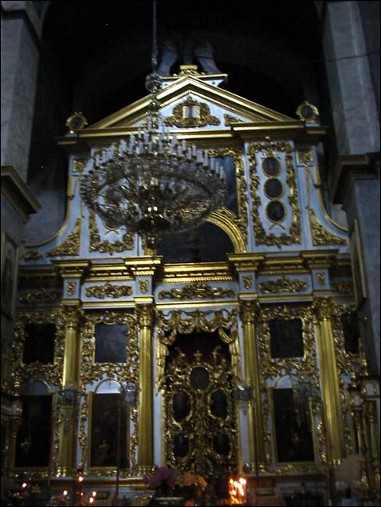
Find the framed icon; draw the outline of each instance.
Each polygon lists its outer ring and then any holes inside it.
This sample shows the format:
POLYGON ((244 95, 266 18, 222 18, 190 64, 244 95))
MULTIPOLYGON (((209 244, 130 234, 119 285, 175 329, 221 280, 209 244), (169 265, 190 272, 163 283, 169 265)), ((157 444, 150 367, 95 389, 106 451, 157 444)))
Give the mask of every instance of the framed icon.
POLYGON ((18 260, 19 252, 19 247, 11 237, 2 229, 1 238, 1 312, 12 319, 15 313, 15 309, 17 288, 18 260))

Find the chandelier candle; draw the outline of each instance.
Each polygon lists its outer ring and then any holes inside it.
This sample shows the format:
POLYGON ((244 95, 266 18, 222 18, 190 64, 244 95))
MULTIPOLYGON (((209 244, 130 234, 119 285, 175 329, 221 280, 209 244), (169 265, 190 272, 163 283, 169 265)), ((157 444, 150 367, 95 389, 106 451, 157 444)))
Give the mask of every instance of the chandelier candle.
POLYGON ((81 193, 84 203, 99 216, 107 227, 117 229, 124 227, 127 231, 140 234, 145 240, 149 248, 156 248, 158 242, 166 235, 186 231, 194 228, 206 220, 211 213, 223 204, 226 191, 225 175, 217 160, 209 157, 207 153, 193 146, 188 146, 185 140, 179 141, 176 136, 170 137, 164 128, 159 129, 155 127, 156 122, 149 119, 145 128, 116 144, 95 153, 88 165, 88 172, 83 175, 81 193))

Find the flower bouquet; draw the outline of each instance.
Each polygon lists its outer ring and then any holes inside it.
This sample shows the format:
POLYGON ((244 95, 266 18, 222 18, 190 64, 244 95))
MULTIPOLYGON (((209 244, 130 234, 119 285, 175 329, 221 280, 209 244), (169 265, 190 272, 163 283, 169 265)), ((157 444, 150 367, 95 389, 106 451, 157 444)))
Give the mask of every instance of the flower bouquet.
POLYGON ((192 499, 199 503, 202 497, 203 493, 207 486, 207 483, 204 477, 198 474, 189 471, 183 473, 180 477, 178 482, 182 495, 186 499, 192 499))
POLYGON ((145 474, 143 477, 143 482, 148 485, 150 489, 156 490, 155 496, 170 496, 178 482, 179 476, 180 475, 178 471, 172 468, 165 466, 161 466, 155 468, 152 475, 145 474))

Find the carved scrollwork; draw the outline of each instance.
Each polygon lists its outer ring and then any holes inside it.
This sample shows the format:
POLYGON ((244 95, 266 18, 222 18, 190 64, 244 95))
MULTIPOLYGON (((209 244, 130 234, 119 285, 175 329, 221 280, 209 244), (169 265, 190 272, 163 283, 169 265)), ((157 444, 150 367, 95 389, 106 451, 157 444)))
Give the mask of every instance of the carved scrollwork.
POLYGON ((45 310, 31 311, 20 312, 16 324, 14 334, 14 339, 12 345, 12 354, 15 367, 14 368, 13 386, 11 386, 13 394, 17 394, 22 385, 32 378, 39 377, 43 379, 50 384, 61 386, 61 382, 63 370, 64 346, 64 336, 66 323, 64 313, 60 310, 49 311, 45 310), (32 323, 37 324, 54 323, 56 327, 56 333, 54 339, 54 366, 51 363, 45 364, 39 362, 23 364, 23 353, 25 341, 25 326, 32 323))
POLYGON ((231 297, 235 296, 234 290, 230 289, 226 289, 219 287, 212 287, 206 283, 200 282, 196 282, 191 284, 187 285, 180 289, 172 289, 165 291, 161 291, 159 294, 159 298, 162 299, 168 298, 173 299, 209 299, 231 297))
POLYGON ((197 350, 193 353, 193 359, 188 359, 180 349, 176 348, 166 369, 165 382, 167 388, 164 394, 165 406, 165 424, 166 460, 171 466, 183 469, 191 469, 196 465, 204 477, 210 478, 220 470, 225 470, 229 467, 234 469, 237 465, 236 461, 238 454, 235 438, 236 434, 236 406, 234 398, 235 388, 234 376, 229 363, 219 352, 220 347, 218 345, 212 352, 208 360, 203 360, 201 352, 197 350))
POLYGON ((241 123, 244 121, 241 119, 228 114, 224 114, 225 123, 225 126, 229 126, 233 124, 234 123, 241 123))
POLYGON ((42 258, 43 258, 43 256, 41 252, 35 251, 28 251, 24 254, 23 255, 23 259, 26 261, 38 260, 42 258))
POLYGON ((148 284, 149 284, 148 280, 139 280, 139 285, 140 291, 144 294, 146 294, 148 291, 148 284))
POLYGON ((335 235, 328 231, 318 220, 314 211, 315 210, 310 209, 309 212, 310 221, 312 236, 313 245, 317 246, 324 245, 343 245, 348 244, 346 240, 335 235))
POLYGON ((85 292, 86 297, 93 297, 98 299, 111 298, 115 299, 123 297, 130 296, 133 292, 133 288, 130 286, 121 285, 119 286, 113 285, 109 283, 104 284, 106 285, 88 287, 85 292))
POLYGON ((24 293, 19 296, 19 302, 23 304, 45 304, 54 303, 60 301, 62 296, 62 292, 58 290, 53 290, 51 291, 45 288, 34 290, 24 293))
POLYGON ((251 276, 244 276, 243 279, 243 284, 245 289, 251 289, 253 285, 253 281, 251 276))
POLYGON ((104 375, 115 379, 122 378, 137 383, 138 375, 138 361, 139 355, 137 339, 137 319, 133 314, 112 312, 107 311, 105 313, 93 315, 85 315, 81 332, 82 336, 82 353, 81 376, 86 384, 101 378, 104 375), (95 353, 95 326, 102 323, 105 324, 114 324, 127 325, 126 348, 126 353, 127 363, 100 363, 94 361, 95 353))
POLYGON ((232 365, 236 378, 240 379, 240 358, 238 337, 237 316, 237 311, 233 309, 230 313, 226 310, 221 310, 213 312, 211 318, 205 313, 200 311, 190 312, 182 312, 175 310, 168 317, 161 311, 158 312, 157 319, 157 377, 159 389, 161 388, 164 374, 165 358, 168 353, 167 347, 173 344, 176 338, 177 333, 188 334, 199 330, 211 333, 217 331, 222 341, 229 345, 232 361, 232 365))
POLYGON ((301 280, 291 280, 283 276, 275 280, 270 280, 263 282, 259 285, 260 290, 265 293, 272 293, 272 294, 288 292, 292 292, 292 293, 304 291, 308 288, 308 284, 301 280))
POLYGON ((78 219, 76 222, 74 227, 72 231, 64 241, 57 247, 49 251, 46 255, 50 257, 59 256, 75 256, 79 255, 80 249, 80 237, 81 223, 81 219, 78 219))
POLYGON ((165 125, 170 126, 175 126, 179 128, 202 127, 209 125, 220 125, 220 120, 216 117, 211 115, 209 106, 205 103, 201 103, 190 97, 174 107, 172 112, 173 114, 165 119, 165 125))
POLYGON ((333 285, 337 292, 338 292, 341 294, 352 294, 354 289, 352 281, 344 281, 333 285))
POLYGON ((82 173, 84 168, 85 167, 87 163, 87 159, 85 158, 81 159, 75 159, 73 160, 72 169, 73 173, 82 173))
POLYGON ((91 211, 89 214, 89 235, 90 251, 95 252, 107 253, 122 252, 128 250, 132 250, 134 247, 134 234, 128 232, 123 235, 123 241, 119 241, 111 242, 106 240, 101 242, 101 238, 97 224, 95 213, 91 211))
POLYGON ((254 323, 260 310, 260 308, 259 303, 256 301, 250 300, 248 301, 244 300, 240 302, 240 312, 243 324, 254 323))
POLYGON ((68 282, 67 285, 67 294, 69 295, 73 295, 75 293, 77 286, 77 282, 68 282))

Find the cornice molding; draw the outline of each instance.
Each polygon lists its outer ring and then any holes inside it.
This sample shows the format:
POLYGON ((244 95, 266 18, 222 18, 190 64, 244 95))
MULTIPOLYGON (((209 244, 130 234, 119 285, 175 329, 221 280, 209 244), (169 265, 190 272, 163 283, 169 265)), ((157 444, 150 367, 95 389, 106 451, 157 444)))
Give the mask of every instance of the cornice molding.
POLYGON ((18 213, 24 222, 28 220, 30 215, 37 212, 42 207, 38 201, 34 196, 26 184, 17 173, 13 166, 1 166, 1 192, 18 213))
POLYGON ((356 155, 343 155, 338 157, 335 169, 331 176, 330 187, 330 200, 335 204, 344 204, 349 197, 352 187, 356 180, 360 180, 375 179, 380 177, 380 154, 379 153, 372 153, 356 155))

